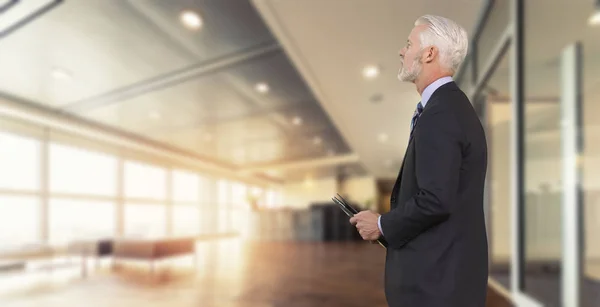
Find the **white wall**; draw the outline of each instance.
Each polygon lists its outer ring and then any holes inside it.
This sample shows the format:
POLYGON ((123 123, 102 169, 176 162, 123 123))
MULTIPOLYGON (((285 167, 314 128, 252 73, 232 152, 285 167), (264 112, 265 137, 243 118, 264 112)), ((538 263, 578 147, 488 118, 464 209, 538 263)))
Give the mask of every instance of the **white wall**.
POLYGON ((331 201, 331 197, 335 196, 336 190, 336 181, 334 177, 322 179, 293 182, 284 184, 282 192, 283 192, 283 203, 285 207, 302 208, 307 208, 312 202, 323 201, 331 201))
POLYGON ((375 210, 377 206, 377 192, 376 181, 374 177, 370 176, 365 176, 363 177, 357 177, 349 179, 347 183, 346 190, 351 200, 357 202, 366 207, 370 203, 369 207, 371 210, 375 210))
MULTIPOLYGON (((333 177, 307 181, 302 181, 286 183, 283 187, 283 202, 285 206, 289 206, 295 208, 307 208, 311 203, 320 201, 329 202, 334 195, 338 192, 336 188, 336 179, 333 177)), ((375 178, 371 176, 365 176, 363 177, 353 177, 348 179, 346 183, 346 189, 350 200, 358 202, 363 205, 370 200, 373 210, 376 206, 376 198, 377 194, 375 178)))

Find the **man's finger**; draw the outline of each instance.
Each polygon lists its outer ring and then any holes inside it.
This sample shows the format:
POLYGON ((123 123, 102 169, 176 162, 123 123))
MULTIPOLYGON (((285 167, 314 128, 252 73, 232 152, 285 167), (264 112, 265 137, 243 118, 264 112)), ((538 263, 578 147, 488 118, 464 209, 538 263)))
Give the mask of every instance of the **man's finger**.
POLYGON ((355 216, 360 217, 362 217, 365 213, 366 212, 368 211, 364 210, 362 211, 361 211, 356 214, 355 215, 355 216))
POLYGON ((351 216, 350 220, 349 220, 352 225, 356 225, 358 221, 358 218, 357 220, 356 216, 352 217, 351 216))
POLYGON ((358 229, 362 229, 365 225, 364 221, 360 220, 358 220, 356 224, 356 226, 358 229))

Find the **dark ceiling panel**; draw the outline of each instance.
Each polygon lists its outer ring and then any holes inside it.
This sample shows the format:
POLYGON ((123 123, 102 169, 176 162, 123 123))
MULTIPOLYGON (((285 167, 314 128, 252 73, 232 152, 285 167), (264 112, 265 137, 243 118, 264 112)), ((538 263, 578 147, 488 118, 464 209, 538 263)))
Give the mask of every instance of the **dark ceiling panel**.
POLYGON ((236 66, 224 72, 230 81, 231 86, 244 93, 255 100, 258 105, 265 107, 275 107, 283 105, 296 104, 309 101, 314 102, 314 97, 311 92, 290 62, 290 61, 283 51, 282 52, 274 53, 255 61, 248 61, 236 66), (269 88, 268 93, 259 96, 256 90, 256 84, 265 83, 269 88))
POLYGON ((269 42, 276 41, 249 1, 243 0, 182 0, 178 1, 148 0, 143 1, 135 0, 128 0, 127 3, 142 16, 144 17, 165 35, 171 37, 196 55, 197 60, 202 61, 216 58, 254 46, 269 42), (198 13, 202 20, 201 30, 191 31, 181 26, 179 19, 181 13, 188 10, 198 13))

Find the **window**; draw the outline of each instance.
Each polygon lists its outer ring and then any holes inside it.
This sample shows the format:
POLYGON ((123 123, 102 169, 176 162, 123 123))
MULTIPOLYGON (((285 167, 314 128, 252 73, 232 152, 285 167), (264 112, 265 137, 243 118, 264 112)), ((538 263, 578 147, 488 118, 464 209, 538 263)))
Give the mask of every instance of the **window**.
POLYGON ((200 208, 196 205, 174 205, 173 208, 173 236, 179 236, 196 235, 200 233, 201 226, 200 219, 200 208))
POLYGON ((41 144, 38 140, 0 132, 0 188, 16 190, 39 190, 40 184, 40 180, 41 144))
POLYGON ((187 172, 176 170, 172 172, 172 184, 173 198, 174 202, 191 202, 198 203, 200 194, 199 190, 200 188, 199 176, 195 174, 187 172))
POLYGON ((40 237, 40 211, 39 213, 40 204, 39 197, 0 196, 0 239, 1 245, 0 249, 40 242, 39 241, 40 237))
POLYGON ((265 191, 262 189, 258 187, 255 186, 250 189, 250 194, 253 200, 251 206, 251 207, 256 209, 257 208, 266 206, 265 202, 266 198, 265 191))
POLYGON ((93 195, 112 196, 116 195, 117 183, 117 158, 109 155, 57 144, 51 144, 49 150, 50 166, 49 183, 51 193, 84 194, 93 195))
POLYGON ((214 189, 214 180, 207 178, 208 177, 199 176, 200 190, 200 202, 202 206, 211 206, 215 204, 211 201, 215 194, 216 196, 214 189))
POLYGON ((140 238, 144 239, 153 238, 160 238, 166 236, 166 223, 167 209, 166 205, 160 204, 142 204, 130 203, 125 205, 125 236, 129 238, 140 238))
POLYGON ((218 201, 219 207, 224 208, 229 206, 231 200, 230 185, 229 181, 221 179, 217 182, 218 193, 217 198, 218 196, 218 201))
POLYGON ((224 232, 228 232, 232 229, 230 227, 231 219, 230 211, 232 198, 231 189, 231 185, 229 181, 221 179, 222 180, 218 180, 217 186, 218 192, 217 196, 218 202, 218 232, 222 233, 224 232))
POLYGON ((96 239, 114 236, 116 225, 115 203, 111 202, 91 200, 80 200, 62 199, 52 198, 49 203, 49 227, 50 243, 59 245, 78 240, 83 240, 96 239))
POLYGON ((244 185, 240 183, 236 183, 232 185, 231 193, 232 199, 232 204, 234 207, 243 208, 248 208, 248 202, 247 187, 244 185))
POLYGON ((222 208, 218 210, 218 232, 221 233, 229 232, 231 230, 230 219, 232 217, 229 210, 222 208))
POLYGON ((149 199, 155 199, 166 200, 166 170, 155 166, 135 162, 127 161, 126 160, 124 172, 125 174, 124 179, 125 185, 124 189, 126 197, 130 198, 149 199))
POLYGON ((218 211, 213 208, 208 207, 200 209, 200 216, 199 225, 201 234, 213 234, 218 232, 218 215, 217 217, 218 211))
POLYGON ((266 195, 266 207, 269 208, 275 208, 281 206, 282 206, 282 199, 281 192, 272 190, 268 190, 267 194, 266 195))

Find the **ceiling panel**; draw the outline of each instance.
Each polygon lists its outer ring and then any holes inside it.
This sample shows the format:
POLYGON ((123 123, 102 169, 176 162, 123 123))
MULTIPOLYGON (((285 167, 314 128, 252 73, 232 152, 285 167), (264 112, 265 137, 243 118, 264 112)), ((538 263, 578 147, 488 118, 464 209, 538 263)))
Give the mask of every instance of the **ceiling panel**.
MULTIPOLYGON (((87 1, 65 1, 54 9, 1 40, 0 53, 0 90, 36 102, 54 106, 59 106, 104 92, 189 65, 196 61, 194 55, 177 45, 167 36, 159 32, 144 18, 123 1, 85 0, 87 1)), ((3 14, 3 18, 8 17, 17 12, 11 9, 3 14)), ((15 8, 28 1, 21 1, 15 8)))
POLYGON ((224 72, 232 87, 258 104, 263 107, 279 107, 283 105, 306 103, 314 103, 315 99, 311 92, 292 65, 284 52, 280 52, 269 54, 254 61, 247 61, 233 67, 224 72), (261 83, 267 84, 268 92, 262 94, 256 90, 256 86, 261 83))
POLYGON ((322 178, 330 178, 343 174, 350 177, 367 175, 367 172, 363 166, 359 163, 348 163, 344 164, 326 166, 315 169, 303 169, 281 170, 275 170, 267 171, 260 173, 267 178, 274 178, 289 182, 299 181, 303 181, 308 185, 313 184, 313 181, 322 178))
POLYGON ((243 50, 262 43, 274 41, 274 39, 261 19, 255 12, 253 6, 247 1, 241 0, 173 0, 169 1, 159 0, 128 0, 124 1, 138 14, 152 24, 155 31, 169 37, 173 42, 194 54, 197 60, 204 61, 217 58, 243 50), (182 26, 178 18, 183 11, 192 11, 198 13, 202 20, 201 30, 192 31, 182 26))
POLYGON ((321 130, 317 133, 309 130, 304 132, 303 127, 293 127, 294 131, 283 129, 273 121, 269 120, 268 116, 245 119, 185 130, 167 131, 158 131, 150 136, 158 140, 189 149, 237 164, 248 166, 270 162, 285 162, 339 154, 345 154, 350 152, 348 146, 340 137, 336 130, 330 127, 326 130, 321 130))
POLYGON ((230 86, 219 74, 208 77, 200 78, 168 87, 148 92, 136 97, 114 103, 101 105, 91 109, 86 109, 74 112, 82 116, 126 129, 134 129, 138 132, 156 133, 165 131, 174 132, 180 129, 207 125, 222 120, 243 118, 255 109, 248 100, 232 90, 230 86))

